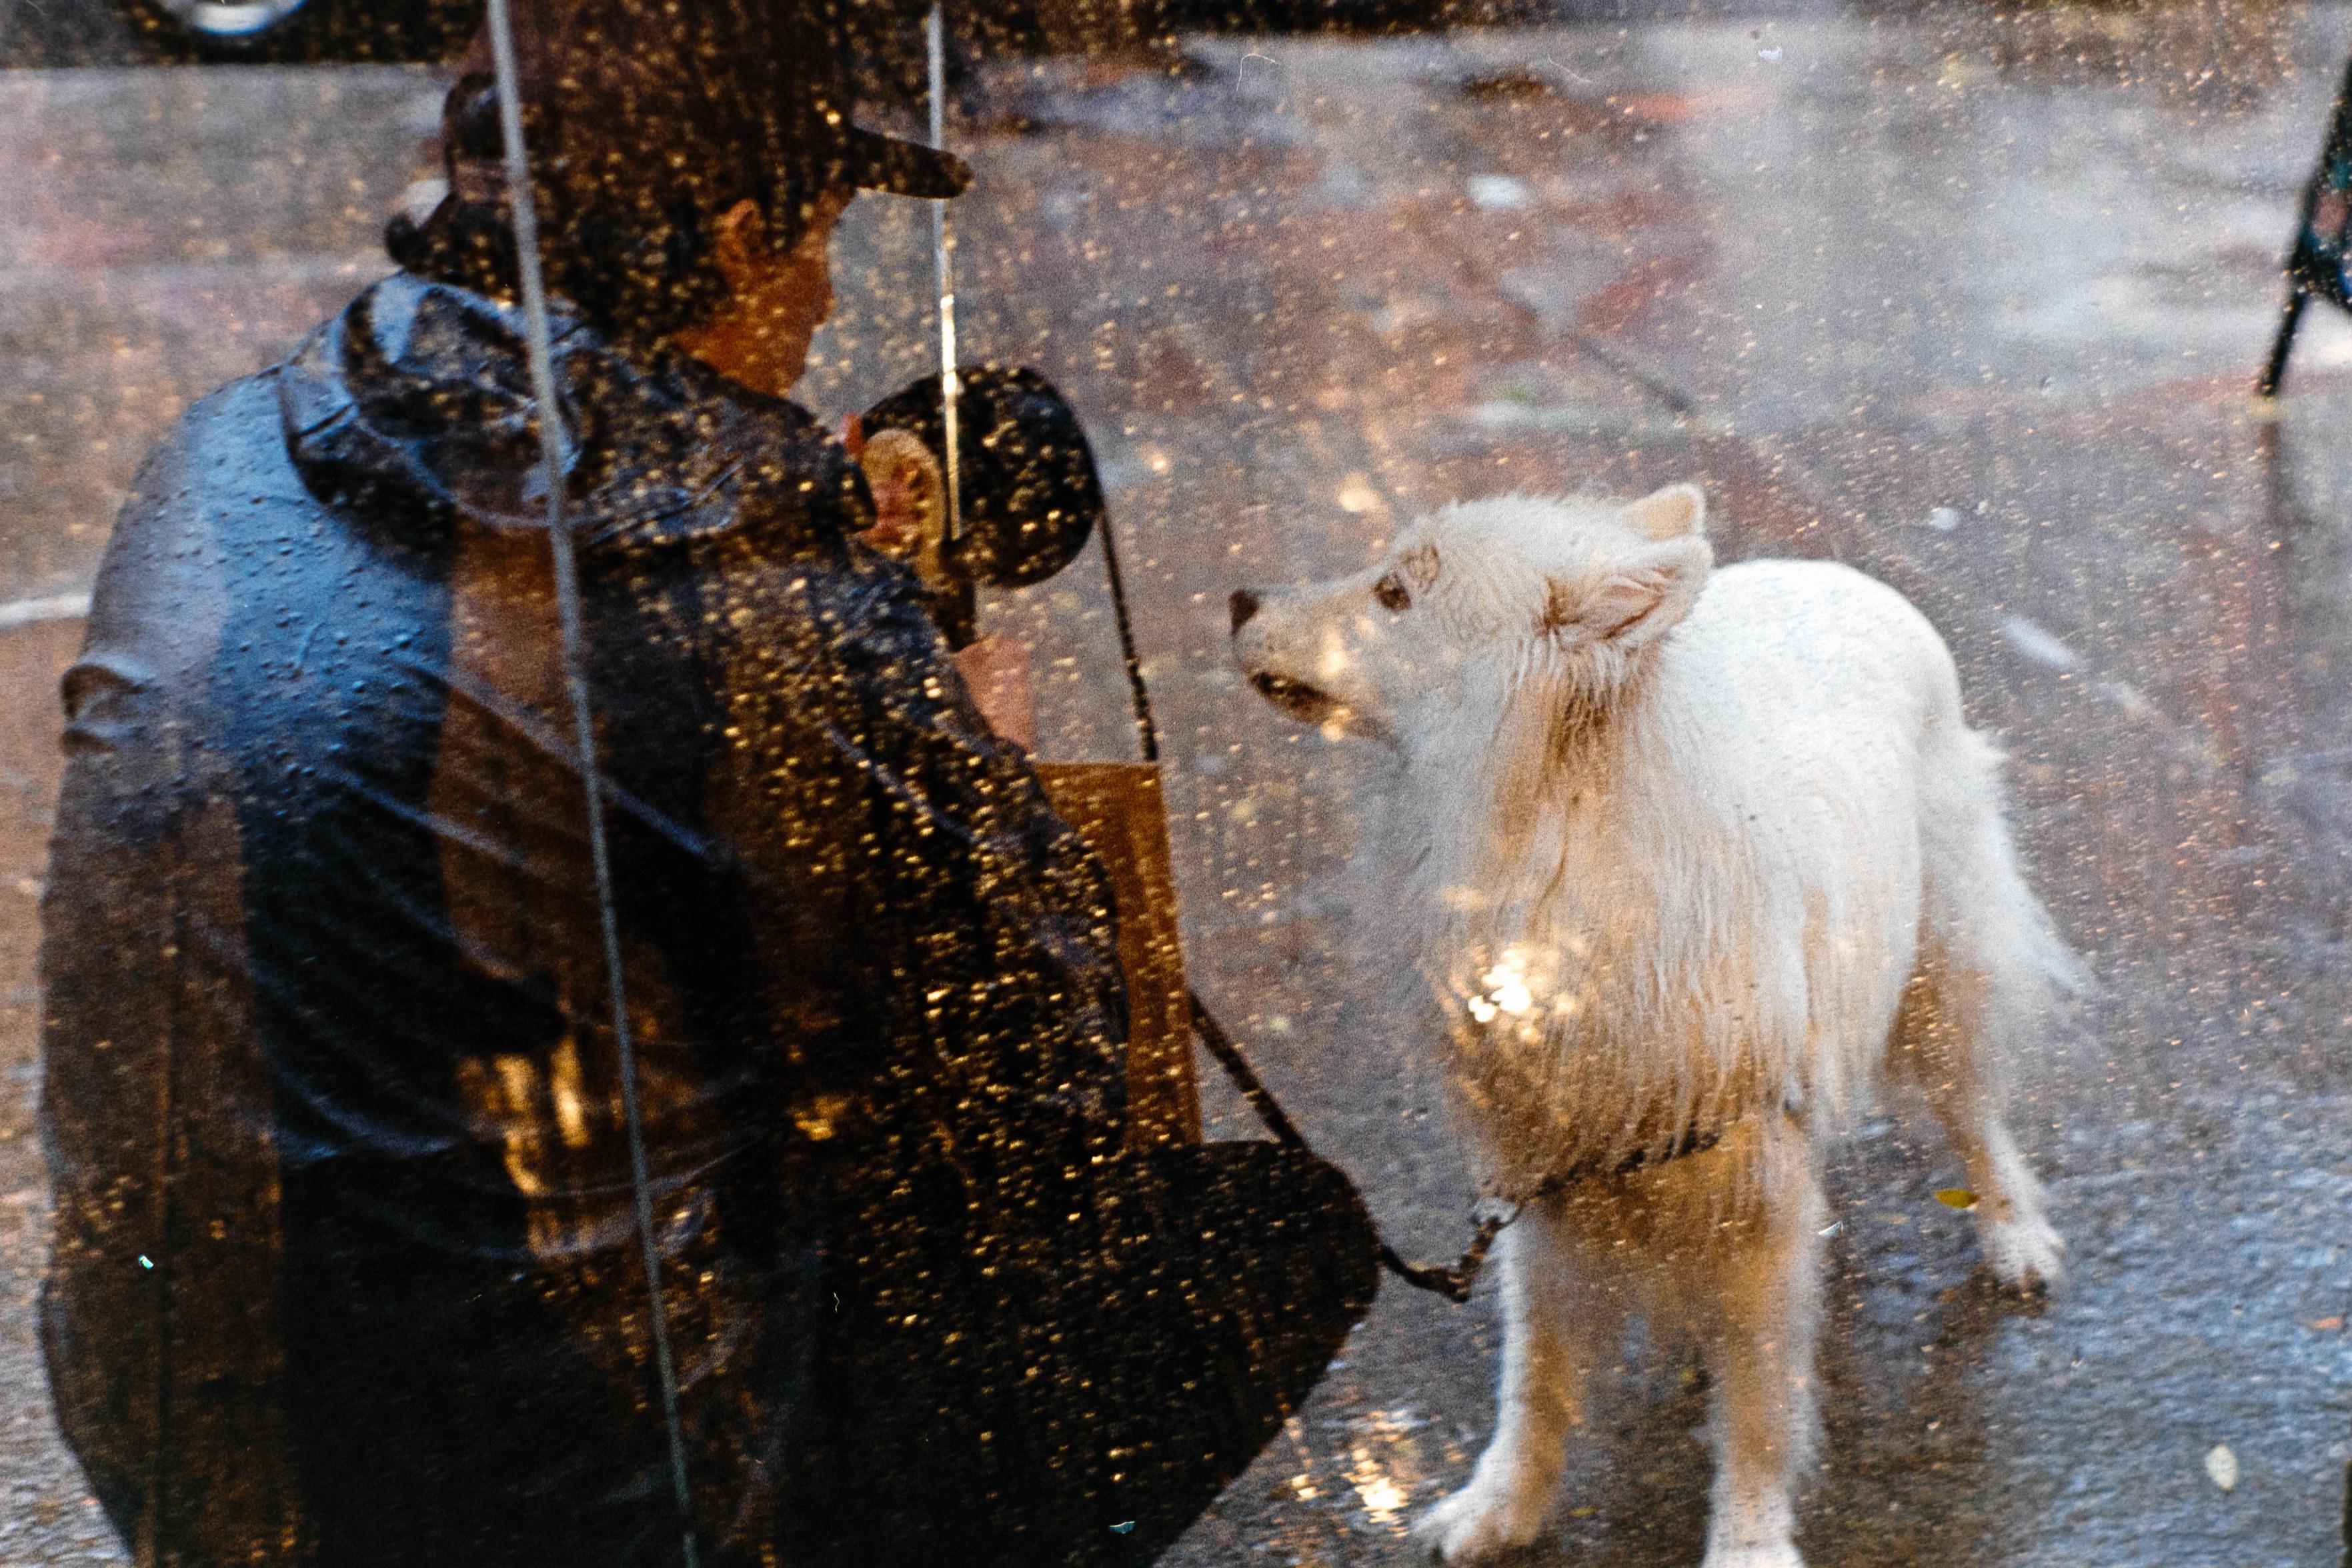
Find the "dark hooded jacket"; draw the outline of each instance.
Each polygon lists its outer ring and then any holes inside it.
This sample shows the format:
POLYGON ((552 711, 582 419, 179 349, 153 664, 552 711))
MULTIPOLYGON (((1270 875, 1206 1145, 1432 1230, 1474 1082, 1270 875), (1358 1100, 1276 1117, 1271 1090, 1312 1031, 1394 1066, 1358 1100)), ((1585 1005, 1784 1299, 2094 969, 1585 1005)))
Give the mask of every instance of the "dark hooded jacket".
MULTIPOLYGON (((45 1127, 57 1184, 57 1244, 43 1321, 60 1417, 102 1501, 143 1562, 611 1565, 676 1562, 678 1549, 581 792, 564 691, 519 315, 486 298, 401 274, 370 289, 283 364, 204 399, 142 469, 100 572, 86 653, 66 679, 68 760, 47 905, 45 1127)), ((1192 1260, 1171 1274, 1147 1233, 1213 1221, 1217 1195, 1122 1185, 1124 1006, 1105 876, 968 700, 909 575, 857 541, 870 505, 856 465, 804 413, 675 355, 626 355, 559 314, 554 367, 577 453, 568 480, 654 1210, 697 1530, 708 1562, 1093 1560, 1022 1539, 1056 1473, 1108 1517, 1058 1524, 1126 1554, 1155 1552, 1256 1448, 1339 1342, 1323 1327, 1286 1353, 1286 1312, 1194 1301, 1192 1260), (1171 1320, 1128 1312, 1139 1416, 1105 1416, 1103 1356, 1056 1327, 1126 1291, 1163 1302, 1206 1339, 1160 1355, 1171 1320), (1169 1411, 1207 1381, 1245 1449, 1213 1457, 1169 1411), (1130 1497, 1164 1435, 1196 1475, 1174 1501, 1130 1497), (1008 1424, 1000 1397, 1022 1386, 1051 1393, 1008 1424)), ((1282 1283, 1285 1300, 1368 1301, 1370 1276, 1352 1260, 1323 1288, 1282 1283)))

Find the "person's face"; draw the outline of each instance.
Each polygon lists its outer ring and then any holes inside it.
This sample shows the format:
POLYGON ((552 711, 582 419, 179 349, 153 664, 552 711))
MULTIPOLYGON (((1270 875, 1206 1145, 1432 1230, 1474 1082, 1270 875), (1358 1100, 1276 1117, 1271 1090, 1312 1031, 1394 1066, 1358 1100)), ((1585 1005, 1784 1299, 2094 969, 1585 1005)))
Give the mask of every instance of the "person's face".
POLYGON ((729 297, 708 324, 679 336, 682 346, 737 382, 769 395, 784 396, 803 374, 814 331, 829 315, 833 305, 828 243, 838 218, 856 193, 851 189, 827 192, 817 199, 804 231, 788 250, 772 247, 758 206, 746 199, 721 216, 714 257, 730 287, 729 297))

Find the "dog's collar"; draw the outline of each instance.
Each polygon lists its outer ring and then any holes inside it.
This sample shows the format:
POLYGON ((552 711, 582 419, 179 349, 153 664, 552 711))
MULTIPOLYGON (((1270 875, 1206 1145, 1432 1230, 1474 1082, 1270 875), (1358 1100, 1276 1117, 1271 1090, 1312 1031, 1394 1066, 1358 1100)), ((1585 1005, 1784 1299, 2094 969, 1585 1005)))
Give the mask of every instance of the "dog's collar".
POLYGON ((1555 1196, 1573 1186, 1593 1180, 1621 1179, 1681 1158, 1711 1151, 1721 1143, 1735 1122, 1700 1132, 1693 1130, 1664 1149, 1644 1148, 1614 1162, 1598 1160, 1579 1162, 1543 1176, 1523 1192, 1511 1193, 1491 1184, 1482 1191, 1482 1200, 1498 1203, 1514 1211, 1555 1196))
MULTIPOLYGON (((1643 1150, 1612 1164, 1601 1162, 1576 1165, 1541 1178, 1523 1196, 1510 1196, 1490 1188, 1480 1199, 1472 1242, 1454 1266, 1410 1263, 1383 1240, 1379 1249, 1381 1264, 1411 1285, 1444 1296, 1458 1304, 1466 1301, 1496 1238, 1521 1216, 1528 1205, 1555 1197, 1571 1186, 1589 1180, 1622 1178, 1685 1156, 1715 1149, 1734 1123, 1689 1135, 1663 1151, 1643 1150)), ((1783 1113, 1795 1121, 1794 1113, 1784 1106, 1783 1113)))
MULTIPOLYGON (((1593 1180, 1621 1179, 1686 1156, 1706 1153, 1716 1148, 1744 1116, 1705 1130, 1692 1129, 1664 1149, 1643 1148, 1616 1162, 1596 1161, 1580 1162, 1542 1177, 1522 1193, 1509 1193, 1491 1185, 1482 1191, 1482 1201, 1502 1205, 1515 1218, 1517 1211, 1529 1204, 1555 1197, 1571 1187, 1593 1180)), ((1781 1118, 1793 1129, 1802 1130, 1804 1120, 1800 1105, 1785 1100, 1779 1108, 1781 1118)))
MULTIPOLYGON (((1543 1178, 1524 1197, 1504 1200, 1477 1219, 1469 1248, 1453 1267, 1411 1263, 1376 1233, 1379 1263, 1407 1283, 1461 1303, 1469 1300, 1473 1285, 1497 1235, 1518 1218, 1528 1203, 1540 1201, 1582 1181, 1628 1176, 1671 1160, 1712 1150, 1738 1121, 1701 1132, 1693 1130, 1663 1151, 1643 1150, 1614 1163, 1574 1166, 1543 1178)), ((1187 993, 1195 1035, 1282 1145, 1312 1155, 1305 1138, 1196 993, 1187 993)), ((1780 1109, 1791 1125, 1802 1126, 1801 1099, 1792 1088, 1780 1109)), ((1483 1207, 1502 1195, 1490 1193, 1479 1205, 1483 1207)))

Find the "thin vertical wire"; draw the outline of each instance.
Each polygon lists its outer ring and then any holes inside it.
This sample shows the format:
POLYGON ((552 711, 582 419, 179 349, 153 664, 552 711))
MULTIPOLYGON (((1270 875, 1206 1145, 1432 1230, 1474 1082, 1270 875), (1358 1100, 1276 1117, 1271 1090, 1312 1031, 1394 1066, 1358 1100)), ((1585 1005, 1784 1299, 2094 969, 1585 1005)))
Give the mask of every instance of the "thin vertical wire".
POLYGON ((540 423, 541 464, 564 675, 572 709, 596 891, 640 1246, 649 1299, 649 1322, 686 1568, 699 1568, 676 1378, 661 1280, 633 1040, 631 1033, 590 695, 585 674, 584 632, 575 549, 563 515, 564 486, 572 454, 554 387, 550 329, 510 21, 506 0, 488 0, 487 18, 493 51, 511 220, 517 248, 530 374, 540 423))
MULTIPOLYGON (((931 202, 934 261, 940 329, 947 513, 945 538, 952 542, 961 537, 959 422, 960 383, 952 265, 952 236, 946 199, 931 202)), ((925 23, 928 63, 929 141, 933 150, 945 151, 945 60, 943 4, 935 3, 929 10, 925 23)))

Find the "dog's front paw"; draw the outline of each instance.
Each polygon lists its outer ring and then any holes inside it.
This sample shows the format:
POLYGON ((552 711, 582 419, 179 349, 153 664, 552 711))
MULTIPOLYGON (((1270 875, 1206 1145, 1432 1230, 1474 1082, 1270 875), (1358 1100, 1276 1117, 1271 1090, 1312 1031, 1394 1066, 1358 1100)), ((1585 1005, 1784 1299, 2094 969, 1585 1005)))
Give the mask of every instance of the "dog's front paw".
POLYGON ((1478 1563, 1497 1553, 1530 1544, 1539 1533, 1544 1508, 1502 1495, 1502 1490, 1475 1481, 1433 1505, 1414 1525, 1412 1534, 1434 1560, 1450 1564, 1478 1563))
POLYGON ((2003 1285, 2028 1293, 2059 1284, 2064 1275, 2064 1243, 2043 1216, 2035 1211, 1996 1219, 1987 1218, 1979 1227, 1980 1244, 1987 1265, 2003 1285))
POLYGON ((1805 1568, 1802 1558, 1791 1542, 1783 1541, 1769 1544, 1748 1544, 1733 1546, 1711 1546, 1705 1557, 1702 1568, 1805 1568))

